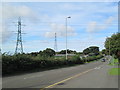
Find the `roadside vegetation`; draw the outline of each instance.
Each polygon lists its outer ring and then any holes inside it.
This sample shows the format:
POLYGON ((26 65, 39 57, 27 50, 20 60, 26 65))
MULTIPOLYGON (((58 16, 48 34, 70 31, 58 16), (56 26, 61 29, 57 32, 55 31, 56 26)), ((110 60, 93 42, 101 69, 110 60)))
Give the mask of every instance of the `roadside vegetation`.
POLYGON ((107 48, 102 50, 102 54, 108 55, 112 56, 112 60, 110 61, 109 65, 118 66, 115 68, 110 69, 108 73, 111 75, 120 75, 120 67, 119 69, 120 61, 120 33, 119 32, 115 34, 114 34, 110 37, 107 38, 105 42, 105 48, 107 48))
MULTIPOLYGON (((2 73, 3 75, 7 75, 12 74, 18 72, 29 71, 37 69, 41 70, 42 69, 48 69, 52 67, 59 67, 75 65, 79 64, 83 64, 87 62, 87 63, 92 62, 98 60, 104 56, 106 55, 110 55, 114 57, 113 58, 111 65, 119 65, 120 63, 120 33, 115 33, 117 34, 114 34, 110 37, 106 39, 105 44, 105 49, 104 49, 101 51, 99 51, 99 47, 95 46, 91 46, 83 50, 83 52, 78 52, 71 50, 68 49, 67 51, 69 55, 67 61, 65 57, 66 50, 62 50, 58 52, 56 52, 53 50, 49 48, 48 48, 45 50, 37 52, 25 53, 21 54, 11 55, 4 53, 2 55, 2 73), (60 55, 64 55, 63 56, 59 56, 60 55), (57 56, 55 55, 59 55, 57 56)), ((109 72, 112 73, 116 71, 116 69, 113 69, 109 72)), ((117 70, 119 70, 118 67, 117 70)))
POLYGON ((116 65, 119 65, 119 60, 114 58, 112 58, 111 63, 110 61, 109 65, 114 65, 112 66, 116 65))
POLYGON ((120 33, 115 33, 117 34, 114 34, 110 37, 107 38, 105 42, 105 48, 107 49, 102 50, 103 55, 104 54, 113 56, 116 60, 117 58, 119 63, 120 63, 120 33))
MULTIPOLYGON (((118 67, 114 68, 112 68, 108 71, 109 75, 120 75, 120 68, 118 67)), ((115 66, 119 65, 119 60, 114 58, 113 58, 111 62, 110 61, 109 65, 115 66)))
POLYGON ((109 74, 112 75, 120 75, 120 68, 113 68, 109 70, 109 74))
MULTIPOLYGON (((2 74, 5 75, 13 74, 13 73, 25 71, 29 71, 37 69, 42 70, 40 69, 45 69, 53 67, 59 67, 68 66, 80 64, 84 64, 84 63, 93 61, 98 60, 103 57, 103 56, 99 54, 97 55, 92 55, 85 57, 80 58, 80 55, 78 54, 73 55, 75 56, 68 56, 68 59, 66 60, 65 56, 55 56, 55 51, 49 48, 46 48, 48 49, 38 52, 27 53, 21 54, 11 55, 5 54, 7 53, 2 54, 2 74)), ((62 49, 62 53, 64 52, 62 49)), ((72 53, 74 52, 76 53, 74 50, 72 53)))

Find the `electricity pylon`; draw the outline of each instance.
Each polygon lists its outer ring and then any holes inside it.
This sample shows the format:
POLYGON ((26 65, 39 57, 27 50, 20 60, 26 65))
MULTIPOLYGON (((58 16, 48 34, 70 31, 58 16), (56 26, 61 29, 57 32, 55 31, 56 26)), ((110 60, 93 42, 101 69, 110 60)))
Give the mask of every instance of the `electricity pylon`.
POLYGON ((23 53, 23 50, 22 39, 21 26, 21 18, 19 16, 17 24, 18 24, 17 39, 16 45, 15 54, 22 53, 23 53))

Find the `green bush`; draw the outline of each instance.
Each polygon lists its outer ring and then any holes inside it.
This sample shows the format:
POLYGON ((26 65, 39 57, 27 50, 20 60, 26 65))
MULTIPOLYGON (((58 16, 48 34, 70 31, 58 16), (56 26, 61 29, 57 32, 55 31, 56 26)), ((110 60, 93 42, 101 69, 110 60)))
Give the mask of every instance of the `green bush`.
POLYGON ((84 62, 89 61, 87 62, 91 61, 96 60, 102 57, 101 55, 95 56, 91 56, 86 58, 80 59, 79 55, 73 56, 68 57, 68 60, 65 59, 65 57, 61 57, 57 58, 58 57, 54 58, 56 57, 45 57, 40 55, 34 56, 26 54, 9 55, 8 55, 4 54, 2 56, 2 73, 3 75, 6 74, 14 73, 20 71, 28 71, 30 70, 40 68, 38 69, 53 67, 57 66, 57 67, 65 65, 83 64, 84 62))
POLYGON ((86 62, 87 61, 88 62, 98 60, 103 57, 102 55, 98 55, 96 56, 89 56, 85 58, 84 56, 83 60, 86 62))
POLYGON ((76 55, 77 56, 74 56, 72 57, 67 60, 69 62, 67 63, 71 65, 72 64, 83 64, 84 62, 84 61, 80 59, 80 57, 76 55))

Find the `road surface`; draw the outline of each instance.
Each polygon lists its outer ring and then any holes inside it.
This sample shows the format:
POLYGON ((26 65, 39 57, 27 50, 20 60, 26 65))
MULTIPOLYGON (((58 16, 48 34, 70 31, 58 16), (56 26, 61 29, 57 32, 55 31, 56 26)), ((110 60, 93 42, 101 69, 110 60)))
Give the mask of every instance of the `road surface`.
POLYGON ((116 66, 111 66, 106 62, 96 61, 94 62, 88 63, 81 65, 74 66, 70 67, 63 68, 50 70, 46 71, 32 73, 20 75, 15 76, 11 76, 2 78, 2 88, 118 88, 118 76, 113 76, 108 74, 109 69, 110 69, 116 66))

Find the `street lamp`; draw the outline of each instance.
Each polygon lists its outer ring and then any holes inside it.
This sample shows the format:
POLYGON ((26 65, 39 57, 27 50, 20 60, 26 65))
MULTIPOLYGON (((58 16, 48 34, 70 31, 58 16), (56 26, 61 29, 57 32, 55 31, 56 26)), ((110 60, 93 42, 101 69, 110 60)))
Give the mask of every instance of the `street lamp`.
POLYGON ((109 52, 108 53, 109 55, 108 60, 109 58, 109 63, 111 63, 110 51, 110 47, 111 49, 110 45, 110 37, 107 37, 108 41, 109 40, 108 44, 109 42, 109 52))
POLYGON ((67 17, 66 18, 66 61, 67 59, 67 19, 72 17, 69 17, 71 16, 67 17))
MULTIPOLYGON (((108 41, 109 45, 109 57, 110 55, 110 39, 109 42, 108 41)), ((109 40, 110 38, 111 37, 107 37, 109 40)))

